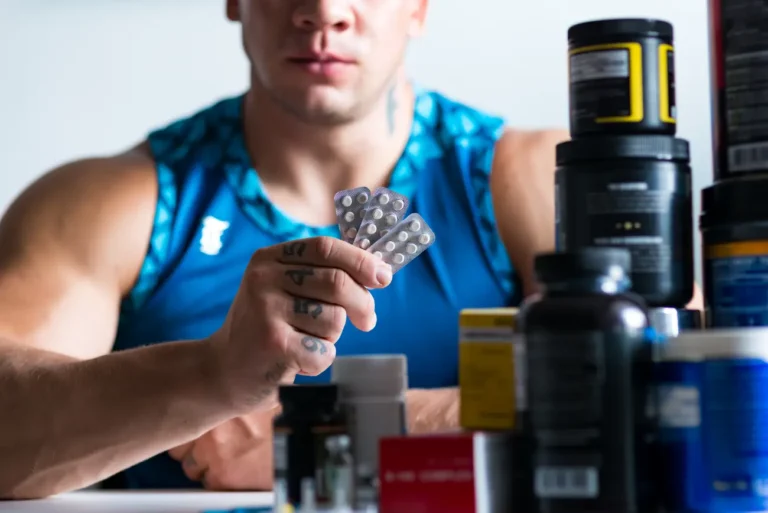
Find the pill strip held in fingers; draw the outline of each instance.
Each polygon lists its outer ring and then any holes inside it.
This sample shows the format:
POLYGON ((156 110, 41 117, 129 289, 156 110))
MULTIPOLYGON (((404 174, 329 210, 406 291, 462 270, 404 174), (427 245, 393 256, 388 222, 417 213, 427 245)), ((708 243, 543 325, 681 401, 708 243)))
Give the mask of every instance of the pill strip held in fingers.
POLYGON ((435 239, 434 233, 419 214, 413 213, 390 230, 388 234, 378 240, 368 250, 391 266, 393 274, 401 269, 420 255, 434 243, 435 239))
POLYGON ((334 197, 337 220, 342 239, 372 253, 390 265, 394 274, 420 255, 435 242, 435 234, 419 214, 414 213, 403 219, 409 205, 408 198, 386 188, 379 188, 372 194, 366 186, 337 192, 334 197))

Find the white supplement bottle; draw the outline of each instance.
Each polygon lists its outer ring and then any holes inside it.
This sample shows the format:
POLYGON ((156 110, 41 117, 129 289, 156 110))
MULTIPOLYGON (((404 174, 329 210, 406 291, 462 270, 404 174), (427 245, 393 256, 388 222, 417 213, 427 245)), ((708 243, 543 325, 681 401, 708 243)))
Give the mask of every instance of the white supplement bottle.
POLYGON ((352 443, 352 452, 355 470, 355 508, 368 511, 376 506, 378 499, 379 440, 383 437, 404 435, 407 429, 405 396, 408 387, 407 372, 407 361, 405 355, 365 355, 367 356, 338 357, 333 364, 331 381, 339 386, 339 400, 347 415, 348 430, 352 443))

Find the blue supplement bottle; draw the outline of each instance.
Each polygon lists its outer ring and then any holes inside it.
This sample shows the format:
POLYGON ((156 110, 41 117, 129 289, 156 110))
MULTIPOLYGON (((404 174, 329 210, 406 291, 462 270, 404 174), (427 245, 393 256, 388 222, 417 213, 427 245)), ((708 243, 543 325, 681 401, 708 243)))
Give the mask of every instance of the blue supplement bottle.
POLYGON ((768 507, 768 328, 752 328, 733 330, 709 330, 685 333, 661 346, 661 360, 657 366, 659 398, 659 442, 662 457, 660 477, 663 501, 666 511, 714 513, 767 511, 768 507))

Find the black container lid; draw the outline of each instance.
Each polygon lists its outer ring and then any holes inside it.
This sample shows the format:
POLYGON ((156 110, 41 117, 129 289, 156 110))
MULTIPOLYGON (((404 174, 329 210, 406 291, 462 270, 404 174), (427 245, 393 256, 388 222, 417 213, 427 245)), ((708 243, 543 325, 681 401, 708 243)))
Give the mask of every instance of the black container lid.
POLYGON ((572 251, 541 254, 536 256, 534 266, 536 274, 539 280, 545 283, 567 280, 583 276, 594 276, 622 274, 626 275, 630 272, 631 264, 631 254, 626 248, 612 247, 587 247, 572 251))
POLYGON ((338 400, 338 386, 334 384, 304 384, 300 385, 288 385, 280 386, 278 394, 280 403, 285 407, 295 408, 316 408, 321 405, 324 409, 333 404, 338 400))
POLYGON ((593 136, 575 139, 563 142, 556 146, 556 161, 558 165, 572 164, 582 162, 593 162, 603 160, 630 159, 689 162, 690 158, 689 144, 687 140, 671 136, 657 135, 625 135, 623 136, 593 136))
POLYGON ((629 36, 647 36, 673 39, 674 33, 672 24, 663 20, 637 18, 639 19, 607 19, 590 21, 571 26, 568 31, 568 40, 574 42, 603 38, 629 36))
POLYGON ((700 225, 702 229, 714 226, 731 224, 768 222, 768 175, 756 175, 739 178, 734 178, 718 182, 702 190, 701 197, 701 206, 700 225))

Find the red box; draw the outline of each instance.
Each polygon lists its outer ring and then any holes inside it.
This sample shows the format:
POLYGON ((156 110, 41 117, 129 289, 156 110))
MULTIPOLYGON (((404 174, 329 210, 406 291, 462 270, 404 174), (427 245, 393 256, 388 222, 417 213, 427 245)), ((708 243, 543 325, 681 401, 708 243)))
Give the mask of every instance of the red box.
POLYGON ((520 439, 513 433, 503 433, 467 432, 457 433, 383 438, 380 442, 380 472, 379 513, 495 513, 501 511, 511 511, 511 501, 514 494, 516 500, 516 511, 525 511, 524 494, 530 491, 530 487, 521 494, 520 465, 526 466, 520 458, 525 451, 517 451, 518 461, 513 461, 512 452, 513 442, 520 439))

